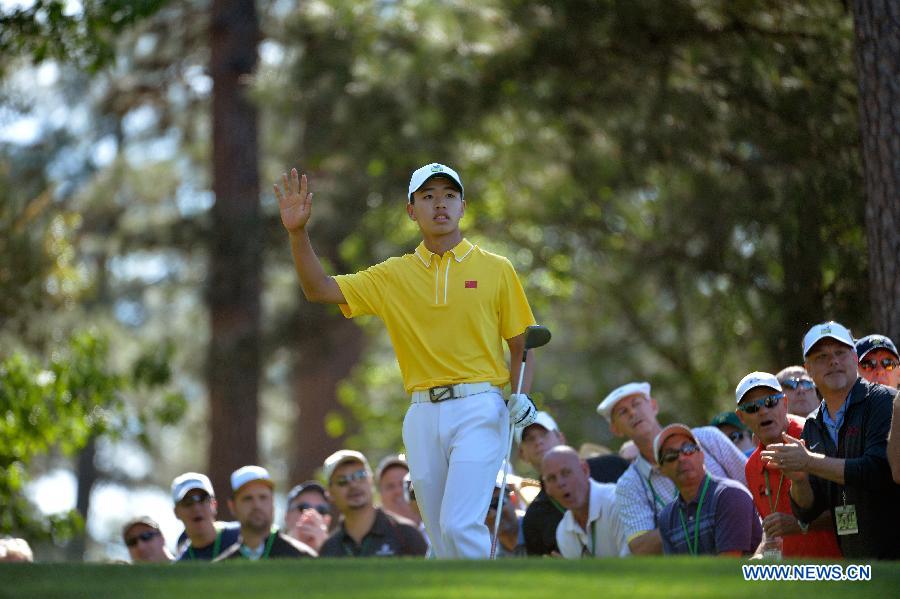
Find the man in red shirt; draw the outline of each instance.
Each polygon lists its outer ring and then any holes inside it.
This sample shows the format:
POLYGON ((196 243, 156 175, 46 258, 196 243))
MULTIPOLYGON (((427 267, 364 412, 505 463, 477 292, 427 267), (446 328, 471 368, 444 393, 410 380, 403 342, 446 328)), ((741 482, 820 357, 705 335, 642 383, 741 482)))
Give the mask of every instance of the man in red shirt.
POLYGON ((746 463, 746 479, 757 510, 763 519, 763 527, 767 540, 778 536, 783 539, 782 556, 787 557, 842 557, 832 524, 830 512, 825 512, 812 523, 803 523, 793 516, 790 501, 791 481, 788 474, 773 468, 764 467, 761 458, 761 452, 767 444, 783 442, 783 432, 798 439, 803 430, 805 419, 788 413, 788 407, 782 387, 774 375, 763 372, 754 372, 745 376, 736 387, 737 408, 736 412, 741 421, 752 431, 760 443, 746 463))

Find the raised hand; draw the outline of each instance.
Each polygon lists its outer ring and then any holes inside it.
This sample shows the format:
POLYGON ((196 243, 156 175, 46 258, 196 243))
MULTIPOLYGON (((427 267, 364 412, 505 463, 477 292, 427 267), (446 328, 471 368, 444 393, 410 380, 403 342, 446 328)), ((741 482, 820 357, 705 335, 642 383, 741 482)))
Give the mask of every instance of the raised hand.
POLYGON ((783 471, 792 478, 791 474, 805 471, 812 457, 806 446, 804 440, 791 437, 786 433, 782 433, 783 443, 769 444, 761 454, 761 459, 764 464, 773 466, 783 471))
POLYGON ((278 183, 274 184, 274 192, 279 204, 282 222, 286 229, 291 233, 302 231, 305 227, 311 215, 312 199, 312 193, 308 191, 308 182, 305 174, 298 176, 298 172, 295 168, 291 169, 290 178, 286 173, 282 173, 282 183, 284 187, 284 192, 279 188, 278 183))

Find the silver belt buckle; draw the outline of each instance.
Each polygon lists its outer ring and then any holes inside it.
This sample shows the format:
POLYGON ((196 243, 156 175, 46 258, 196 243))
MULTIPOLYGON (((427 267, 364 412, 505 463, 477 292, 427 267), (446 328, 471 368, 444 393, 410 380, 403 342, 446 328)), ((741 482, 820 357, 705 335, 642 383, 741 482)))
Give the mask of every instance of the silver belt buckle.
POLYGON ((454 391, 452 386, 446 386, 444 387, 433 387, 428 390, 429 398, 432 403, 437 403, 455 398, 454 391))

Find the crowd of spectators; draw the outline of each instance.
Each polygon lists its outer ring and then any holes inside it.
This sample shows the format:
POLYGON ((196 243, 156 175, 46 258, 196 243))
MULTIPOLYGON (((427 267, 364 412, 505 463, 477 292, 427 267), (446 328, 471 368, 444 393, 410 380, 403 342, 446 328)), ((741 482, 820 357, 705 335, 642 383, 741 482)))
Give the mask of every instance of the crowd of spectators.
MULTIPOLYGON (((707 426, 659 423, 659 403, 647 382, 630 382, 610 391, 597 407, 613 434, 624 440, 618 454, 595 450, 586 458, 567 445, 565 436, 550 413, 539 411, 533 424, 514 433, 520 459, 534 470, 537 480, 522 478, 500 469, 484 523, 492 533, 500 510, 496 557, 559 556, 563 558, 624 557, 633 554, 712 554, 762 559, 799 558, 900 559, 900 424, 898 420, 900 356, 890 338, 873 334, 857 340, 840 323, 828 322, 812 327, 802 341, 804 365, 786 367, 776 374, 752 371, 736 384, 734 409, 715 415, 707 426)), ((373 471, 364 453, 346 448, 329 455, 322 467, 322 480, 308 480, 288 490, 283 525, 274 523, 276 485, 265 468, 249 464, 232 473, 227 504, 236 521, 219 521, 217 496, 207 475, 187 471, 172 481, 171 490, 175 516, 185 526, 173 556, 155 519, 138 514, 122 526, 122 538, 133 563, 272 559, 276 558, 428 556, 430 545, 403 455, 387 455, 373 471)), ((22 539, 0 538, 0 561, 32 561, 31 550, 22 539)))

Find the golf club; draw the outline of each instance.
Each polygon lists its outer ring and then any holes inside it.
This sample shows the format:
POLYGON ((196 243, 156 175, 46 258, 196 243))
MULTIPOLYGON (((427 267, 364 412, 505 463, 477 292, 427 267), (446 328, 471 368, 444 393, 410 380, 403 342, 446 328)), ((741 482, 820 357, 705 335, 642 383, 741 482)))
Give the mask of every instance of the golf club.
MULTIPOLYGON (((525 340, 517 385, 516 394, 520 394, 523 382, 528 350, 546 345, 551 340, 551 333, 547 327, 540 325, 527 326, 525 333, 525 340)), ((503 464, 503 475, 495 518, 490 558, 495 560, 499 529, 499 524, 502 517, 503 504, 507 482, 515 425, 510 422, 509 435, 509 443, 505 462, 503 464)))

